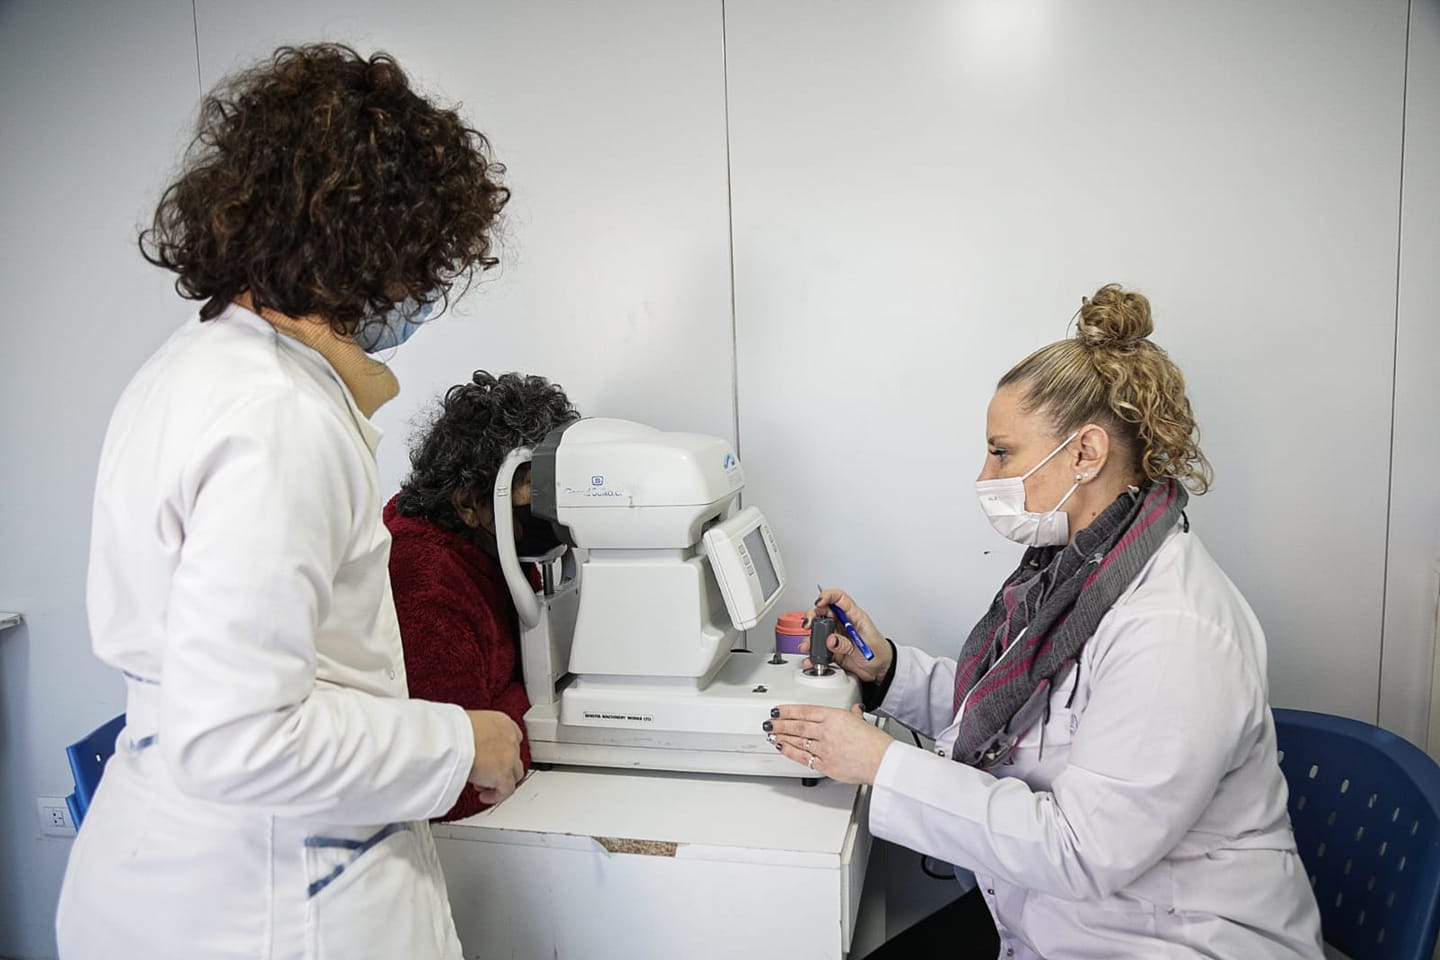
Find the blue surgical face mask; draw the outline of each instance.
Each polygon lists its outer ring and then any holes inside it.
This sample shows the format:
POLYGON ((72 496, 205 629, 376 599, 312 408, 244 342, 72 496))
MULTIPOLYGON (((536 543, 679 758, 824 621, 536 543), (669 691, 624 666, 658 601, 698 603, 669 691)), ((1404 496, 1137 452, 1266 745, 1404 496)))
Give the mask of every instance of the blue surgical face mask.
POLYGON ((433 311, 433 303, 428 302, 417 305, 414 298, 410 298, 396 305, 380 320, 362 323, 355 332, 354 339, 357 345, 369 355, 398 347, 407 341, 433 311))

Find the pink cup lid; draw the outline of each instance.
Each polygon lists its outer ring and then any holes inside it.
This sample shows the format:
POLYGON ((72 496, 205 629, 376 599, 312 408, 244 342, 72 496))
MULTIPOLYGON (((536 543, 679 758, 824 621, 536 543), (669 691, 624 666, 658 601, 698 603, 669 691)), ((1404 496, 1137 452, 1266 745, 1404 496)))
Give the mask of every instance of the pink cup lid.
POLYGON ((809 636, 809 631, 803 622, 806 615, 806 611, 794 611, 781 614, 777 619, 775 628, 777 633, 800 636, 809 636))

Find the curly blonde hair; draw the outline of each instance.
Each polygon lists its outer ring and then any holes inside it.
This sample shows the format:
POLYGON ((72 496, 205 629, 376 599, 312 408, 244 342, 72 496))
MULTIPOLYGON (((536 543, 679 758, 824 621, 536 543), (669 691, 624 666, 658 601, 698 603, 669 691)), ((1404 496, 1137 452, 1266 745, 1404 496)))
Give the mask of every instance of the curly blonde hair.
POLYGON ((1213 470, 1198 444, 1198 427, 1185 390, 1184 376, 1165 351, 1149 339, 1154 329, 1149 300, 1138 292, 1125 290, 1119 284, 1107 284, 1081 302, 1075 337, 1041 347, 1006 373, 997 386, 1018 385, 1023 391, 1022 407, 1030 412, 1040 411, 1051 420, 1058 434, 1067 434, 1090 422, 1104 427, 1121 447, 1136 473, 1153 482, 1175 479, 1201 495, 1212 486, 1213 470))

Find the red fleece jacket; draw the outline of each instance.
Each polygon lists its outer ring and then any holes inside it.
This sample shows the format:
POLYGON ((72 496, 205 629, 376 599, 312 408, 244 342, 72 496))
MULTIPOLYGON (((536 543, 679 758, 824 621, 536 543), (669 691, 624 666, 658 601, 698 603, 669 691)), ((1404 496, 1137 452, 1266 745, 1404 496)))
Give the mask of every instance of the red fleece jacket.
MULTIPOLYGON (((518 617, 497 561, 459 533, 445 530, 428 519, 400 516, 392 499, 384 508, 383 518, 392 536, 390 572, 411 698, 458 704, 468 710, 497 710, 508 714, 524 731, 523 716, 529 705, 524 689, 520 662, 518 617)), ((467 784, 453 808, 439 820, 456 820, 485 810, 475 787, 467 784)), ((521 757, 527 771, 531 763, 527 738, 521 744, 521 757)))

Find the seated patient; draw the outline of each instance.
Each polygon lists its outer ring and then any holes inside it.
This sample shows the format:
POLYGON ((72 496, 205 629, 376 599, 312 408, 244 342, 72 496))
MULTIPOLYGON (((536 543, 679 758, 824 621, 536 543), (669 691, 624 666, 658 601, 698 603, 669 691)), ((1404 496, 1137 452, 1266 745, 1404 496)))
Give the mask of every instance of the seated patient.
MULTIPOLYGON (((497 559, 492 492, 501 461, 515 447, 535 445, 554 428, 579 417, 561 388, 540 377, 509 373, 496 377, 478 370, 469 382, 451 387, 411 451, 412 472, 383 512, 392 537, 390 572, 411 697, 460 704, 463 708, 501 710, 521 725, 528 706, 521 673, 518 618, 497 559)), ((517 544, 521 555, 539 554, 559 543, 547 523, 529 518, 530 482, 528 463, 518 471, 512 488, 517 544)), ((474 786, 466 786, 454 807, 441 820, 461 819, 485 809, 474 786)), ((522 761, 529 768, 529 744, 522 742, 522 761)))

